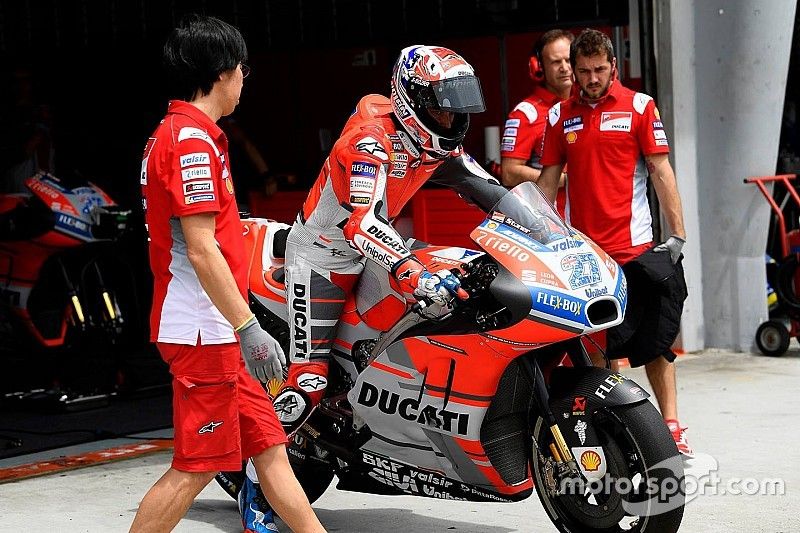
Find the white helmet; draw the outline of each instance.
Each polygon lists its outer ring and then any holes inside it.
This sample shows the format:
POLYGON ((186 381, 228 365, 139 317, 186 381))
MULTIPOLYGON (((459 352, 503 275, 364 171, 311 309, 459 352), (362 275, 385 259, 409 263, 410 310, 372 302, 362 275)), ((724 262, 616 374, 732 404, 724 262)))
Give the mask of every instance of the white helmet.
POLYGON ((434 157, 441 158, 447 157, 460 146, 469 127, 469 114, 486 110, 479 81, 472 67, 460 56, 451 50, 444 47, 415 45, 402 50, 394 68, 391 84, 391 100, 394 113, 406 131, 421 148, 434 157), (427 109, 453 112, 453 120, 450 127, 443 127, 430 114, 427 109))

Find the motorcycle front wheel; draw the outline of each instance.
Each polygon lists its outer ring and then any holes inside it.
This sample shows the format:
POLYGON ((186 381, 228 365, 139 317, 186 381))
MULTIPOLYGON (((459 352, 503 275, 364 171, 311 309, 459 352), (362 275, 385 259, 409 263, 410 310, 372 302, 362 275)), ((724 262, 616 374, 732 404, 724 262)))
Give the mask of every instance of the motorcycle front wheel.
POLYGON ((602 479, 588 481, 583 476, 579 479, 560 479, 556 473, 557 468, 548 451, 552 438, 545 422, 540 418, 534 427, 533 436, 541 453, 533 452, 532 467, 538 496, 551 520, 559 530, 566 533, 575 531, 611 533, 626 531, 644 533, 671 533, 677 531, 682 519, 685 501, 685 489, 682 459, 660 414, 649 401, 636 404, 605 408, 593 414, 591 420, 602 446, 606 462, 606 474, 602 479))

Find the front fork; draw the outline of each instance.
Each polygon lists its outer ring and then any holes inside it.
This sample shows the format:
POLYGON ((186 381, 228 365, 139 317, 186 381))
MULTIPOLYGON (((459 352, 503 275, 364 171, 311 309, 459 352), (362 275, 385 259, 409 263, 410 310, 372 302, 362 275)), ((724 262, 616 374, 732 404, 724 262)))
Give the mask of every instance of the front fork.
POLYGON ((62 274, 65 285, 67 289, 67 294, 73 307, 74 312, 79 326, 83 329, 85 326, 86 321, 81 302, 76 289, 72 283, 65 266, 60 257, 56 259, 56 261, 62 274))
MULTIPOLYGON (((122 321, 122 317, 119 309, 110 293, 106 287, 100 268, 96 260, 91 262, 92 270, 95 276, 98 289, 100 294, 107 318, 104 323, 109 324, 112 328, 116 328, 122 321)), ((67 289, 67 293, 74 311, 74 315, 77 320, 77 324, 81 329, 85 329, 87 325, 87 317, 84 311, 77 289, 73 284, 62 260, 58 257, 57 262, 63 277, 63 280, 67 289)), ((95 324, 90 320, 90 326, 95 324)))
POLYGON ((102 300, 105 306, 106 312, 109 319, 112 322, 116 321, 118 317, 116 306, 112 301, 112 299, 105 285, 98 263, 96 261, 92 263, 97 280, 99 289, 101 293, 102 300))
MULTIPOLYGON (((554 441, 549 446, 551 454, 556 462, 566 467, 573 473, 579 473, 579 468, 557 423, 556 418, 550 407, 550 396, 538 358, 528 357, 522 357, 522 363, 533 385, 534 416, 542 416, 549 428, 554 441)), ((576 338, 556 344, 545 349, 551 350, 553 360, 566 352, 573 366, 593 366, 585 348, 579 337, 576 338)), ((531 420, 531 428, 537 421, 531 420)))

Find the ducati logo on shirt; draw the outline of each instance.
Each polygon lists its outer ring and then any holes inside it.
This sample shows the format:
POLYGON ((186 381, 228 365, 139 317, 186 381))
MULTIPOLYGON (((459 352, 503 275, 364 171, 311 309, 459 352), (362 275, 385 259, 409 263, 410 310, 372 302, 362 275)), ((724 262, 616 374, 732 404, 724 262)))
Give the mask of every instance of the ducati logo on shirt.
POLYGON ((600 131, 618 131, 631 132, 632 112, 604 112, 601 114, 600 131))

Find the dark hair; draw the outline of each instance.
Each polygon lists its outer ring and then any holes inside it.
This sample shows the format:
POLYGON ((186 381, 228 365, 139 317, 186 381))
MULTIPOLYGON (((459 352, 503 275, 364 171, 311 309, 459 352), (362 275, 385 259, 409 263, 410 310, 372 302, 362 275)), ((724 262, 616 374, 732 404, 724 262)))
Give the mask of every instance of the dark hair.
POLYGON ((575 38, 571 32, 560 29, 552 29, 541 35, 534 44, 530 55, 536 57, 541 67, 543 68, 543 58, 542 56, 544 47, 553 42, 561 39, 565 39, 571 44, 575 38))
POLYGON ((613 63, 614 53, 613 46, 610 39, 605 33, 592 29, 584 29, 581 33, 572 43, 570 51, 570 63, 575 66, 577 54, 586 57, 591 57, 600 54, 605 54, 608 61, 613 63))
POLYGON ((171 95, 186 100, 192 100, 199 90, 202 96, 209 94, 220 73, 236 68, 239 64, 247 59, 247 49, 243 37, 237 28, 223 21, 213 17, 194 14, 190 14, 182 18, 179 24, 172 32, 164 45, 162 57, 164 71, 169 79, 171 95))

